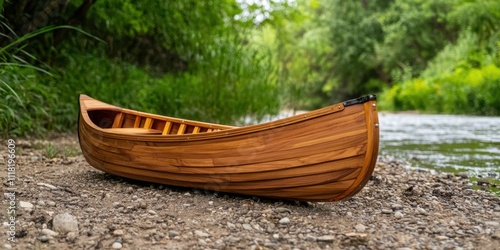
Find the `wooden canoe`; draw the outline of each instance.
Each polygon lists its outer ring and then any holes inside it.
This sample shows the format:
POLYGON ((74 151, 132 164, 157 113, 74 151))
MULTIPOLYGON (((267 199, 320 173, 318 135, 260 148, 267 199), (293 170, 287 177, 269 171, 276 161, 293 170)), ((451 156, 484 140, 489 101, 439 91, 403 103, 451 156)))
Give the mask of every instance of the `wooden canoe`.
POLYGON ((287 118, 251 126, 237 127, 193 121, 151 114, 118 107, 101 102, 85 95, 80 95, 79 140, 83 154, 89 164, 98 169, 111 174, 133 179, 170 185, 188 187, 255 196, 304 201, 337 201, 354 195, 366 184, 372 174, 377 159, 379 139, 378 118, 376 107, 376 98, 374 94, 287 118))

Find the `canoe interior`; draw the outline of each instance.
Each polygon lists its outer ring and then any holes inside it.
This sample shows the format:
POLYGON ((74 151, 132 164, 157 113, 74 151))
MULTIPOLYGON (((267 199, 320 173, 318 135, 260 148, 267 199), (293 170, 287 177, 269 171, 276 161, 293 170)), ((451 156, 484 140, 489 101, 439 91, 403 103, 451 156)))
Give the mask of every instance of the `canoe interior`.
POLYGON ((102 109, 104 110, 94 110, 88 111, 88 115, 91 121, 97 126, 108 132, 116 133, 131 134, 158 135, 171 135, 194 134, 212 132, 233 128, 235 127, 215 124, 197 122, 172 118, 166 117, 156 117, 138 112, 122 110, 122 111, 102 109))

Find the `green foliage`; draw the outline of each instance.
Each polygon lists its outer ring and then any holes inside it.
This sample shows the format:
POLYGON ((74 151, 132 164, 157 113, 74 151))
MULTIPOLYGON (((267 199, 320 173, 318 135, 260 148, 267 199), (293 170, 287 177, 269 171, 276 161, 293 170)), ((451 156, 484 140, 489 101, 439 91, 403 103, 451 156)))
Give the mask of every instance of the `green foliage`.
POLYGON ((437 112, 461 114, 494 115, 500 115, 500 104, 498 100, 500 93, 500 43, 497 36, 488 37, 487 41, 482 40, 486 37, 476 30, 469 27, 459 35, 456 43, 445 46, 421 73, 419 78, 415 78, 401 82, 390 89, 385 90, 381 99, 381 107, 390 110, 419 110, 427 112, 437 112), (496 43, 495 47, 490 45, 496 43))
POLYGON ((273 72, 277 69, 272 65, 269 53, 249 43, 249 34, 255 23, 234 18, 243 11, 234 0, 212 1, 141 1, 83 1, 69 1, 67 5, 48 9, 45 2, 39 1, 34 5, 16 6, 10 2, 5 5, 5 15, 0 18, 6 25, 0 41, 2 45, 1 53, 5 56, 2 67, 0 91, 6 94, 6 98, 0 102, 2 108, 0 130, 4 134, 23 136, 30 135, 40 136, 47 131, 64 131, 76 129, 78 107, 76 101, 78 94, 83 93, 120 106, 190 119, 236 124, 247 115, 257 119, 265 115, 276 113, 281 105, 273 72), (88 33, 48 30, 51 24, 77 24, 88 33), (25 8, 23 16, 44 17, 43 22, 28 19, 27 26, 19 22, 18 8, 25 8), (29 28, 45 35, 37 37, 30 33, 15 40, 16 34, 22 34, 29 28), (36 72, 45 69, 51 67, 52 77, 36 72), (24 62, 21 64, 12 64, 12 58, 24 62), (14 57, 20 50, 23 55, 14 57))
POLYGON ((467 70, 459 69, 451 73, 432 80, 418 79, 407 81, 392 88, 386 91, 383 96, 381 106, 386 109, 393 110, 420 110, 430 112, 439 112, 461 114, 494 115, 500 115, 500 102, 498 97, 500 96, 500 67, 493 65, 489 65, 476 69, 467 70))

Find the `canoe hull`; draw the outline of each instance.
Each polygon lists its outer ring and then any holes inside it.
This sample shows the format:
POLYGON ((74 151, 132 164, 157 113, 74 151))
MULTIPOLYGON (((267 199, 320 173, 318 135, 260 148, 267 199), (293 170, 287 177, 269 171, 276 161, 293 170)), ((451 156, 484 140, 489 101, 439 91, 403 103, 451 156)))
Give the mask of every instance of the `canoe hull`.
POLYGON ((378 120, 374 98, 361 103, 347 106, 342 103, 297 116, 267 123, 238 128, 230 127, 221 127, 218 131, 198 133, 192 131, 203 131, 204 127, 217 127, 217 124, 208 124, 182 120, 177 131, 182 129, 183 124, 194 124, 190 134, 146 134, 129 132, 142 128, 143 124, 137 121, 134 128, 124 117, 117 129, 101 126, 104 120, 124 114, 146 118, 150 117, 151 131, 166 130, 170 118, 120 108, 103 103, 82 95, 80 99, 79 139, 83 154, 90 165, 105 172, 128 178, 170 185, 188 187, 256 196, 294 200, 313 201, 335 201, 349 197, 360 191, 372 174, 378 151, 378 120), (101 111, 111 112, 111 116, 93 114, 101 111), (162 126, 160 121, 166 121, 166 125, 162 126), (122 133, 129 126, 129 131, 122 133), (160 125, 154 127, 155 122, 160 125))

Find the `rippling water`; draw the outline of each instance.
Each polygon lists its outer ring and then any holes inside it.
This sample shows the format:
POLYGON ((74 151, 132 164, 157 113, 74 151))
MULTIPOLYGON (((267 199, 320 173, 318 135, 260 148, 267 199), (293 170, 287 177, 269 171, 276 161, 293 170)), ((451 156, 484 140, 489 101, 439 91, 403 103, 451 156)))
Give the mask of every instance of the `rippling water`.
POLYGON ((498 179, 500 175, 500 117, 489 117, 442 115, 398 114, 387 114, 383 113, 379 115, 380 125, 380 155, 389 155, 408 160, 414 167, 449 172, 468 172, 473 175, 485 177, 492 177, 498 179))

